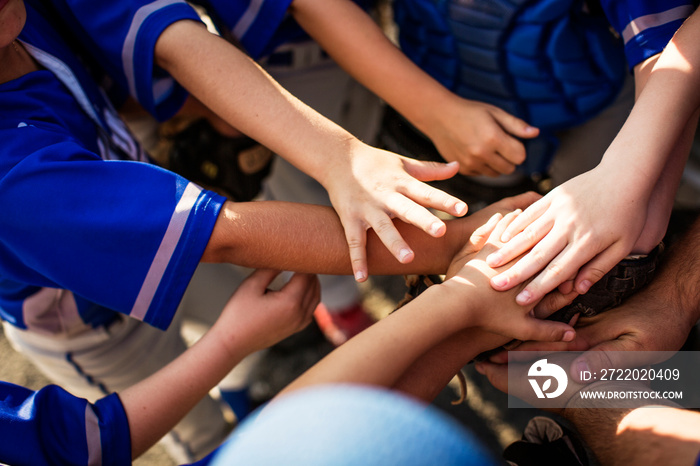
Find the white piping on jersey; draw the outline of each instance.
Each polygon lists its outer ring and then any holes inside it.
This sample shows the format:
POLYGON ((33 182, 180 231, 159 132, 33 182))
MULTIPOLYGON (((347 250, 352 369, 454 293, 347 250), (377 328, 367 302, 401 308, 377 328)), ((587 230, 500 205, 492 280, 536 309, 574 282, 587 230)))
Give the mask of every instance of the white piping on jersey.
MULTIPOLYGON (((134 15, 132 22, 126 36, 122 50, 122 63, 126 78, 130 94, 139 101, 136 86, 136 78, 134 70, 134 53, 136 45, 136 37, 142 25, 148 18, 153 13, 166 6, 179 3, 185 3, 180 0, 157 0, 138 9, 134 15)), ((172 88, 172 79, 170 87, 164 88, 163 83, 157 83, 154 87, 154 94, 157 102, 160 95, 158 93, 162 94, 172 88)))
POLYGON ((69 66, 57 58, 23 41, 22 44, 35 60, 50 71, 68 88, 75 98, 80 106, 95 123, 101 128, 102 124, 90 100, 85 93, 79 81, 69 66))
POLYGON ((85 92, 80 82, 70 67, 54 56, 30 44, 21 42, 36 61, 53 73, 60 82, 65 85, 89 118, 95 123, 96 127, 102 129, 101 135, 124 152, 122 156, 114 153, 112 148, 99 137, 97 141, 101 157, 106 160, 121 160, 126 156, 133 160, 146 162, 147 158, 142 148, 136 143, 126 127, 114 110, 106 97, 104 97, 105 108, 103 112, 104 120, 100 118, 97 107, 92 102, 85 92))
MULTIPOLYGON (((106 109, 103 113, 106 124, 110 130, 110 141, 124 153, 133 160, 144 162, 148 161, 142 146, 136 142, 121 118, 117 114, 110 111, 112 109, 106 109)), ((120 160, 123 158, 115 154, 112 159, 120 160)))
POLYGON ((179 241, 190 213, 202 189, 193 183, 189 183, 176 207, 169 224, 143 283, 132 309, 129 314, 133 318, 143 321, 174 251, 179 241))
POLYGON ((261 8, 264 0, 252 0, 244 13, 240 18, 232 30, 233 35, 238 39, 241 40, 253 23, 261 8))
POLYGON ((102 464, 102 460, 101 437, 98 418, 93 409, 91 404, 87 402, 85 413, 85 423, 88 459, 86 464, 89 466, 99 466, 102 464))
POLYGON ((680 6, 661 12, 638 17, 629 22, 622 32, 622 36, 625 44, 626 44, 637 35, 647 29, 660 26, 680 19, 684 19, 690 15, 694 10, 693 5, 680 6))

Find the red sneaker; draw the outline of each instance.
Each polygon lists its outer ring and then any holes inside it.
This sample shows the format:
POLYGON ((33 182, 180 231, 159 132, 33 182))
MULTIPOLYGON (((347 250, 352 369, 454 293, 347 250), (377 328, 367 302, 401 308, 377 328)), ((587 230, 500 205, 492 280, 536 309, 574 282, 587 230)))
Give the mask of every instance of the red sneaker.
POLYGON ((314 312, 314 316, 319 327, 327 339, 337 347, 373 324, 376 320, 367 313, 360 302, 338 312, 330 313, 324 304, 320 303, 314 312))

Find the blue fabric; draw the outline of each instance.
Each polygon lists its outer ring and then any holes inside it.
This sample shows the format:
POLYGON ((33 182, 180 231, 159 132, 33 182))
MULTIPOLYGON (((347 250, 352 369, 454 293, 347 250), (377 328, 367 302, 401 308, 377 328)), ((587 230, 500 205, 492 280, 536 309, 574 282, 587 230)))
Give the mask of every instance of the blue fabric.
POLYGON ((4 440, 0 444, 0 462, 17 466, 27 465, 36 466, 62 464, 87 465, 91 454, 104 465, 131 465, 131 445, 127 418, 119 398, 114 394, 100 400, 94 405, 90 405, 87 400, 78 398, 53 384, 35 392, 7 382, 0 382, 0 434, 4 440), (88 437, 101 439, 100 447, 91 451, 88 437), (94 413, 90 418, 97 420, 97 424, 86 422, 88 411, 94 413))
POLYGON ((661 52, 665 47, 675 32, 694 9, 693 0, 602 0, 601 4, 613 27, 623 39, 625 43, 625 51, 630 69, 642 61, 661 52))
POLYGON ((27 24, 19 37, 34 55, 62 61, 56 70, 72 70, 68 80, 61 82, 53 71, 41 70, 0 85, 0 196, 3 214, 0 218, 0 312, 5 320, 21 328, 29 327, 24 314, 27 300, 43 288, 72 290, 81 317, 86 324, 99 325, 112 319, 115 311, 131 315, 160 328, 167 328, 208 241, 224 198, 195 186, 177 175, 142 161, 143 153, 68 47, 32 7, 27 3, 27 24), (78 94, 88 99, 85 106, 78 104, 78 94), (64 82, 80 84, 69 91, 64 82))
POLYGON ((252 407, 248 387, 237 390, 226 390, 220 389, 220 394, 221 398, 231 409, 236 417, 237 422, 240 422, 251 413, 252 407))
POLYGON ((238 39, 247 53, 254 59, 259 59, 270 54, 275 48, 283 43, 307 37, 298 25, 287 15, 287 11, 293 0, 264 0, 260 1, 246 0, 202 0, 198 1, 213 14, 238 39))
POLYGON ((211 466, 235 464, 275 465, 349 465, 382 464, 413 465, 424 464, 465 466, 470 465, 488 466, 497 464, 462 426, 436 409, 393 392, 367 387, 344 385, 312 387, 273 401, 252 415, 236 429, 214 457, 211 466))
MULTIPOLYGON (((309 37, 287 12, 293 0, 195 0, 202 6, 240 42, 244 49, 252 58, 256 60, 269 56, 278 47, 283 44, 310 40, 309 37)), ((368 9, 373 4, 373 0, 352 0, 363 9, 368 9)))
POLYGON ((149 112, 159 120, 171 118, 181 107, 188 94, 174 79, 155 64, 155 43, 165 29, 176 21, 185 20, 199 21, 199 17, 192 7, 183 0, 121 0, 117 2, 96 2, 89 0, 52 0, 48 3, 37 0, 27 1, 46 5, 62 20, 54 22, 61 27, 61 33, 70 36, 75 45, 84 48, 91 61, 99 65, 121 93, 131 95, 149 112))
POLYGON ((468 2, 453 0, 397 0, 394 8, 401 48, 410 58, 449 89, 465 98, 494 104, 543 130, 539 139, 524 141, 529 156, 521 170, 527 173, 546 172, 557 143, 553 133, 579 124, 594 116, 614 100, 622 86, 626 73, 622 42, 611 34, 606 19, 583 12, 582 0, 538 0, 530 2, 499 0, 475 0, 468 2))

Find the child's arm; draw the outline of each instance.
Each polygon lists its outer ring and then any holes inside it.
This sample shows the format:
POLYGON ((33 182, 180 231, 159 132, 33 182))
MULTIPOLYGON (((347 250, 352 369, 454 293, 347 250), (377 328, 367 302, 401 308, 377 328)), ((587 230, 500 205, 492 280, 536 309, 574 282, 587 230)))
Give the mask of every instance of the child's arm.
POLYGON ((431 207, 458 216, 465 215, 467 208, 466 203, 420 182, 448 178, 457 173, 457 165, 423 163, 366 145, 338 126, 309 108, 282 88, 257 65, 231 44, 207 31, 201 24, 186 20, 176 22, 166 28, 157 41, 155 49, 157 64, 166 70, 198 99, 231 125, 281 155, 322 184, 327 190, 344 227, 356 279, 361 281, 367 278, 365 248, 366 230, 372 228, 397 259, 403 263, 412 261, 413 252, 390 221, 394 217, 415 225, 436 238, 445 233, 445 224, 424 207, 431 207))
POLYGON ((697 42, 700 18, 697 13, 687 20, 661 55, 646 80, 644 62, 636 67, 637 85, 644 86, 627 121, 607 151, 598 167, 560 186, 529 208, 522 217, 513 223, 503 239, 509 243, 488 261, 491 266, 498 266, 533 248, 519 263, 492 281, 494 288, 504 290, 538 274, 518 298, 522 304, 537 300, 564 281, 574 278, 576 290, 583 294, 629 252, 648 252, 662 239, 668 222, 675 192, 691 145, 700 105, 700 71, 700 47, 697 42))
POLYGON ((257 270, 240 286, 229 301, 214 325, 199 341, 171 363, 150 377, 119 394, 128 418, 131 438, 132 457, 136 458, 164 435, 236 365, 250 353, 268 347, 308 325, 320 296, 320 289, 317 278, 313 275, 296 275, 279 291, 270 291, 266 288, 279 273, 271 270, 257 270))
POLYGON ((470 258, 466 265, 460 268, 456 275, 439 285, 434 285, 412 301, 347 342, 317 364, 286 388, 284 392, 322 383, 355 383, 393 387, 397 385, 403 390, 426 398, 425 380, 441 387, 455 374, 454 367, 461 367, 478 354, 512 338, 526 339, 569 340, 574 339, 574 330, 564 323, 537 320, 525 309, 513 303, 514 292, 502 293, 492 290, 488 282, 489 276, 496 273, 485 265, 484 260, 490 248, 495 247, 495 239, 511 219, 511 215, 495 225, 502 218, 498 215, 475 234, 474 242, 466 248, 479 250, 495 226, 496 230, 491 236, 486 248, 470 258), (428 357, 432 362, 437 354, 444 356, 444 363, 438 367, 425 364, 428 357), (454 352, 445 350, 462 344, 462 350, 454 352), (415 377, 412 381, 403 376, 410 371, 415 377), (494 337, 492 333, 500 334, 504 337, 494 337))
POLYGON ((462 99, 449 91, 412 62, 392 44, 372 19, 353 2, 346 0, 294 0, 289 9, 296 20, 323 48, 338 63, 349 73, 396 109, 431 139, 446 160, 460 162, 460 173, 472 175, 479 174, 494 176, 503 173, 510 173, 525 160, 525 150, 518 138, 529 138, 537 136, 538 130, 519 119, 496 107, 479 102, 462 99))
MULTIPOLYGON (((245 203, 227 202, 222 209, 202 259, 206 262, 228 262, 244 266, 329 274, 348 274, 352 272, 350 258, 343 235, 343 229, 337 214, 329 207, 270 201, 245 203)), ((404 265, 395 261, 374 232, 368 232, 367 248, 371 274, 375 275, 417 273, 445 273, 453 257, 474 231, 488 220, 495 212, 506 212, 518 208, 524 208, 539 197, 534 193, 526 193, 515 197, 504 199, 468 217, 447 221, 449 226, 445 235, 439 238, 433 238, 415 227, 396 220, 396 228, 418 253, 414 261, 404 265)))

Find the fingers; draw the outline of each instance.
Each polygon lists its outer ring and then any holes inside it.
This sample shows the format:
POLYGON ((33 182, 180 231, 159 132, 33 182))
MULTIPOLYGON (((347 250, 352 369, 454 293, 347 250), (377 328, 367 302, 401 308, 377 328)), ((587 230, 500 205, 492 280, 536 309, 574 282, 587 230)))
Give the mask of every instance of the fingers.
POLYGON ((446 278, 451 278, 458 273, 469 259, 471 255, 479 251, 485 246, 488 239, 496 226, 503 216, 499 213, 492 216, 487 222, 476 229, 472 234, 467 242, 457 253, 453 258, 446 274, 446 278))
POLYGON ((350 259, 354 277, 357 282, 364 282, 368 277, 368 268, 366 254, 366 230, 359 222, 355 222, 348 225, 344 225, 346 239, 349 249, 350 259))
POLYGON ((583 294, 587 293, 591 286, 597 282, 621 260, 626 256, 628 252, 620 243, 616 243, 595 257, 580 269, 574 281, 574 288, 579 294, 583 294))
POLYGON ((565 342, 569 342, 574 340, 576 332, 572 327, 564 323, 538 319, 530 316, 525 316, 523 320, 518 322, 516 327, 513 328, 513 335, 507 335, 522 340, 527 340, 553 342, 561 341, 565 342))
POLYGON ((285 296, 291 302, 295 302, 299 304, 299 308, 302 311, 299 329, 305 327, 311 320, 313 316, 313 312, 320 302, 320 283, 316 274, 309 274, 295 273, 279 292, 285 296))
POLYGON ((302 300, 302 308, 306 310, 304 321, 305 325, 309 323, 313 317, 313 313, 319 304, 321 296, 320 285, 319 279, 316 275, 310 274, 309 279, 310 283, 302 300))
POLYGON ((475 362, 475 369, 480 373, 486 376, 491 384, 496 388, 504 393, 508 393, 508 366, 505 364, 495 364, 487 362, 475 362))
POLYGON ((458 173, 459 167, 459 163, 455 161, 447 163, 420 161, 412 158, 402 157, 406 172, 413 177, 421 181, 432 181, 449 179, 458 173))
POLYGON ((262 295, 272 282, 281 272, 277 270, 269 269, 256 269, 247 277, 246 282, 252 286, 262 295))
MULTIPOLYGON (((397 190, 407 198, 414 201, 422 206, 432 208, 449 214, 458 217, 464 216, 468 210, 467 204, 459 199, 440 190, 427 185, 422 181, 431 181, 426 179, 422 179, 417 175, 415 175, 412 166, 413 162, 405 162, 406 169, 407 173, 414 177, 408 179, 403 188, 397 190)), ((415 225, 420 227, 425 230, 421 225, 415 225)), ((424 162, 414 161, 418 163, 426 163, 424 162)))
MULTIPOLYGON (((383 212, 376 214, 374 218, 369 219, 369 224, 385 247, 391 252, 398 261, 404 264, 411 262, 415 255, 413 251, 400 234, 396 228, 391 218, 383 212)), ((408 220, 408 218, 418 219, 410 214, 407 218, 398 217, 409 223, 413 223, 408 220)), ((362 251, 363 257, 365 254, 364 245, 363 243, 362 251)), ((445 227, 444 223, 440 222, 441 227, 444 229, 445 227)))
POLYGON ((512 173, 518 165, 525 161, 526 153, 524 146, 517 138, 535 138, 539 133, 538 129, 496 107, 489 107, 488 112, 494 120, 496 124, 480 132, 480 136, 484 139, 483 145, 473 150, 473 160, 481 160, 484 166, 475 168, 482 174, 494 176, 489 170, 494 171, 496 175, 512 173))
POLYGON ((492 287, 499 289, 509 289, 533 276, 537 275, 516 297, 516 303, 525 306, 537 302, 562 283, 569 277, 577 272, 578 264, 587 262, 590 258, 590 248, 583 244, 576 248, 567 245, 567 239, 552 235, 552 239, 546 238, 538 243, 535 247, 508 270, 491 279, 492 287))
POLYGON ((638 367, 661 362, 658 358, 650 358, 650 355, 654 354, 658 355, 658 352, 639 351, 643 350, 637 341, 631 338, 623 336, 616 339, 606 341, 595 346, 583 354, 572 361, 570 368, 570 374, 573 379, 581 383, 586 383, 582 378, 582 373, 586 372, 601 374, 603 369, 618 369, 638 367))
POLYGON ((470 237, 469 242, 474 250, 480 250, 494 231, 495 228, 503 217, 503 215, 499 213, 492 215, 488 222, 479 227, 474 231, 470 237))
POLYGON ((493 116, 503 129, 510 134, 519 138, 525 138, 527 139, 537 137, 539 134, 539 129, 530 125, 525 121, 518 118, 513 115, 498 108, 493 108, 491 112, 493 116))
POLYGON ((489 241, 493 243, 500 243, 500 239, 503 233, 512 223, 518 216, 522 214, 522 209, 515 209, 515 210, 504 215, 498 222, 489 237, 489 241))
MULTIPOLYGON (((505 245, 498 251, 490 255, 487 259, 487 264, 492 267, 499 267, 509 262, 527 251, 540 241, 552 229, 553 222, 540 222, 534 223, 547 208, 547 203, 537 202, 528 207, 516 220, 515 219, 502 234, 500 239, 505 245)), ((509 289, 504 287, 502 290, 509 289)))
POLYGON ((487 162, 490 167, 500 173, 505 174, 512 173, 516 166, 524 162, 526 157, 526 153, 524 145, 518 140, 508 134, 503 133, 496 147, 496 151, 495 156, 490 157, 487 162))
POLYGON ((549 317, 550 315, 568 305, 580 294, 575 291, 570 291, 567 293, 562 293, 561 290, 554 290, 546 295, 535 307, 534 310, 535 317, 542 319, 549 317))

